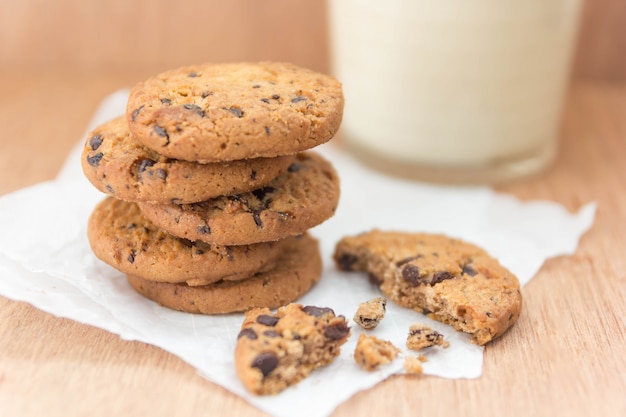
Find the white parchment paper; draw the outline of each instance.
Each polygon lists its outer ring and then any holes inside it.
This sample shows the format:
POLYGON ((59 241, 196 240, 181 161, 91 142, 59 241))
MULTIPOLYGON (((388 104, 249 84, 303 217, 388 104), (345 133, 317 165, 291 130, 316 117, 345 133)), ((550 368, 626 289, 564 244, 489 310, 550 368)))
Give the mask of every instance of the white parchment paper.
MULTIPOLYGON (((255 397, 246 392, 234 373, 233 358, 234 346, 243 316, 239 314, 208 316, 180 313, 160 306, 138 295, 127 283, 123 275, 95 258, 86 239, 87 219, 95 205, 104 197, 82 175, 79 158, 84 141, 82 137, 56 179, 0 197, 0 294, 13 299, 25 301, 51 314, 102 328, 128 340, 137 340, 160 347, 194 366, 202 376, 226 388, 273 416, 326 417, 341 403, 358 391, 371 387, 391 375, 402 372, 403 356, 415 353, 405 352, 391 364, 369 374, 357 367, 351 356, 361 329, 352 323, 352 335, 335 362, 327 367, 316 371, 307 379, 274 397, 255 397)), ((593 224, 596 207, 592 201, 572 214, 559 205, 545 201, 521 202, 508 195, 499 194, 486 187, 450 187, 429 185, 395 179, 369 170, 331 143, 316 149, 333 163, 340 176, 342 193, 336 215, 310 232, 320 240, 325 268, 319 284, 298 302, 329 307, 351 319, 359 303, 380 295, 363 274, 338 272, 334 267, 331 257, 335 244, 341 237, 376 228, 394 230, 442 233, 481 245, 519 277, 523 285, 531 279, 547 258, 574 253, 581 235, 593 224)), ((403 348, 409 325, 417 321, 428 323, 445 335, 450 344, 448 349, 432 348, 425 353, 424 373, 447 378, 479 378, 482 371, 483 349, 470 343, 467 336, 390 302, 385 320, 371 333, 403 348)), ((105 98, 86 130, 124 112, 128 91, 121 90, 105 98)))

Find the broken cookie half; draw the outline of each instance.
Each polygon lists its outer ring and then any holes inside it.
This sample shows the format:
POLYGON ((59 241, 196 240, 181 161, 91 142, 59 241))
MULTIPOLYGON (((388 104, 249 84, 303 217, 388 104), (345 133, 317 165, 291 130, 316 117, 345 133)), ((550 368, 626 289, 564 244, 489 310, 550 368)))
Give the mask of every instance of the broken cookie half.
POLYGON ((273 314, 269 308, 255 308, 247 312, 238 337, 235 352, 235 362, 237 374, 247 389, 256 395, 267 395, 276 394, 307 377, 316 369, 330 364, 340 353, 340 348, 347 340, 350 334, 350 329, 344 316, 336 315, 332 309, 325 307, 308 306, 292 303, 279 309, 273 314))
POLYGON ((360 235, 345 237, 337 243, 333 257, 338 268, 342 270, 367 272, 372 280, 376 282, 385 296, 402 306, 424 313, 431 318, 448 324, 458 330, 471 334, 473 342, 483 345, 501 335, 517 321, 521 310, 522 298, 518 279, 484 250, 472 244, 442 235, 383 231, 374 230, 360 235))

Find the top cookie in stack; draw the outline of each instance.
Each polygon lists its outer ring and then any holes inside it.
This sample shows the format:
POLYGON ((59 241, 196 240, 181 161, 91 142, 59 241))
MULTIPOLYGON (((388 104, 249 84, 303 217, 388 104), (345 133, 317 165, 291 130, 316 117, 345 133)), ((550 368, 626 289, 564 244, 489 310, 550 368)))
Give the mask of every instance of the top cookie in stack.
POLYGON ((174 309, 211 314, 245 310, 254 307, 274 308, 288 303, 304 293, 320 278, 321 264, 317 242, 305 232, 333 215, 339 199, 339 180, 331 164, 311 149, 331 139, 339 128, 343 109, 342 85, 334 78, 289 64, 263 62, 259 63, 210 64, 181 68, 166 72, 139 83, 130 92, 125 116, 104 123, 88 135, 82 158, 83 172, 95 187, 111 196, 96 208, 89 221, 88 233, 91 246, 98 257, 126 274, 132 286, 147 297, 174 309))

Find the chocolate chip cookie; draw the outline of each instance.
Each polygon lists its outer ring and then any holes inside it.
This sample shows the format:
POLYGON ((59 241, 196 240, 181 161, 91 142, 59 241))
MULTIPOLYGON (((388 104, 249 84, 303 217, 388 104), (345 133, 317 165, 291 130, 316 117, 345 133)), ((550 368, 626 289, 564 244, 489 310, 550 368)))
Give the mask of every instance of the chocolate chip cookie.
POLYGON ((217 162, 260 157, 272 157, 297 153, 324 143, 333 137, 341 122, 344 102, 341 85, 335 78, 287 63, 261 62, 257 63, 225 63, 190 66, 167 71, 137 84, 131 90, 127 105, 127 119, 131 131, 142 143, 159 153, 172 158, 204 162, 217 162))
POLYGON ((142 215, 135 203, 128 202, 108 197, 93 210, 88 223, 88 240, 95 255, 104 262, 125 273, 137 275, 149 281, 174 283, 186 282, 192 285, 203 285, 221 280, 225 281, 238 280, 250 277, 260 271, 265 271, 274 267, 282 252, 285 244, 290 245, 294 242, 272 242, 230 247, 191 241, 174 237, 155 226, 142 215))
POLYGON ((290 304, 273 313, 267 308, 250 310, 246 315, 239 334, 235 351, 235 362, 237 374, 247 389, 254 394, 263 395, 276 394, 310 375, 315 369, 329 364, 339 355, 341 346, 348 340, 350 330, 344 317, 335 315, 334 311, 330 308, 290 304))
POLYGON ((232 196, 222 196, 199 203, 185 205, 138 203, 144 215, 157 225, 175 236, 192 240, 227 245, 236 245, 278 240, 290 236, 300 234, 330 218, 334 214, 340 194, 338 177, 331 164, 315 152, 310 151, 298 154, 295 161, 288 167, 287 171, 262 188, 253 191, 232 196))
POLYGON ((449 324, 458 330, 470 333, 476 343, 482 345, 501 335, 516 322, 522 308, 522 298, 518 279, 509 271, 482 249, 470 243, 440 235, 380 231, 374 230, 367 233, 343 238, 336 245, 334 259, 338 268, 347 271, 366 271, 380 286, 381 290, 387 297, 401 305, 422 312, 431 318, 449 324))
POLYGON ((313 287, 321 276, 322 264, 317 240, 307 235, 290 238, 290 243, 285 245, 273 268, 266 271, 257 273, 246 279, 235 281, 219 281, 209 285, 191 286, 183 283, 174 284, 145 279, 140 276, 130 274, 126 277, 131 286, 143 296, 171 309, 192 313, 211 314, 220 314, 244 311, 257 307, 277 308, 294 301, 313 287))
POLYGON ((124 117, 117 117, 95 128, 88 136, 81 159, 84 174, 97 189, 119 199, 130 201, 147 201, 159 203, 190 203, 203 201, 217 196, 235 194, 256 189, 266 184, 285 171, 294 160, 294 156, 284 156, 272 158, 259 158, 220 163, 202 164, 168 158, 155 152, 143 145, 131 135, 124 117))

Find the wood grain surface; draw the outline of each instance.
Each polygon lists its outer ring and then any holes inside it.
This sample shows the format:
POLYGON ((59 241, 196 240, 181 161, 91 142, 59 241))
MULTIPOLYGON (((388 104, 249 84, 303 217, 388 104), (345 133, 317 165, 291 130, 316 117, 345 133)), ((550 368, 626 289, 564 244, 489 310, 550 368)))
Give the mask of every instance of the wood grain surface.
MULTIPOLYGON (((339 405, 332 417, 355 416, 621 416, 626 415, 626 83, 612 70, 601 75, 592 71, 577 78, 571 87, 564 115, 559 156, 553 166, 540 176, 498 188, 523 199, 544 199, 558 202, 573 212, 592 200, 599 204, 594 227, 583 237, 575 255, 548 260, 536 276, 523 289, 525 307, 517 324, 502 338, 486 347, 483 377, 473 380, 450 380, 434 377, 393 377, 339 405)), ((185 13, 175 12, 166 20, 162 15, 164 1, 109 2, 59 2, 73 5, 63 13, 45 1, 0 1, 0 195, 54 177, 74 144, 81 138, 94 110, 105 95, 138 81, 158 70, 185 62, 194 54, 198 61, 236 59, 286 59, 320 70, 328 66, 324 36, 317 26, 323 21, 323 10, 306 2, 270 1, 276 7, 265 9, 252 2, 205 2, 218 9, 202 9, 204 16, 219 16, 216 10, 238 18, 232 27, 221 19, 208 19, 205 35, 207 51, 193 50, 165 59, 157 51, 184 48, 185 13), (128 40, 115 31, 115 19, 130 19, 126 13, 144 11, 148 14, 139 24, 143 38, 128 40), (68 28, 67 44, 42 46, 40 32, 51 36, 57 24, 68 28), (179 31, 174 42, 159 31, 168 20, 179 31), (123 43, 150 49, 150 58, 137 58, 123 43), (32 28, 38 34, 30 39, 22 25, 29 18, 45 26, 32 28), (98 51, 118 59, 116 64, 101 68, 98 51), (93 30, 110 37, 93 47, 93 30), (317 33, 315 39, 292 35, 297 29, 317 33), (230 38, 231 50, 211 46, 230 38), (257 36, 234 33, 249 25, 257 36), (267 33, 260 33, 257 18, 269 28, 267 33), (151 45, 154 33, 161 46, 151 45), (90 15, 90 20, 76 21, 90 15)), ((176 416, 219 415, 252 417, 265 415, 237 397, 197 375, 193 368, 174 356, 147 344, 125 341, 103 330, 53 316, 24 303, 0 297, 0 416, 176 416)), ((186 35, 199 35, 194 27, 186 35)))

